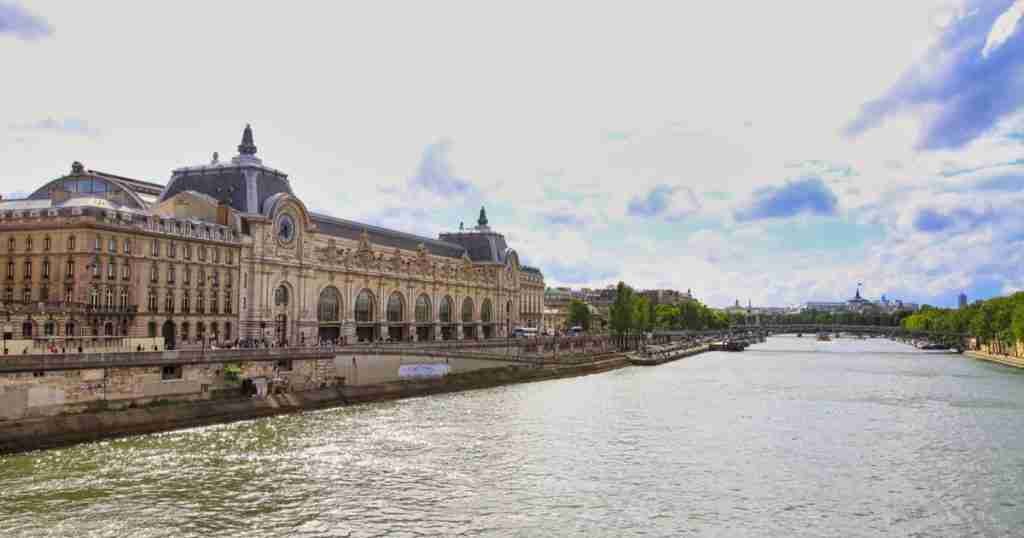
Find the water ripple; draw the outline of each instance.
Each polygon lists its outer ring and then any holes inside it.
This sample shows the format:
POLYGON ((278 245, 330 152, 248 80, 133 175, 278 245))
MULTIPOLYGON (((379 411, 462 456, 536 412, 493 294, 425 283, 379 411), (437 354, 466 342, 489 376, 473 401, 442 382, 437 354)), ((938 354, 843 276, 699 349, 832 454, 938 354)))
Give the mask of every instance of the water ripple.
POLYGON ((951 355, 913 353, 901 345, 877 341, 835 341, 826 347, 809 340, 782 337, 742 354, 712 353, 655 368, 633 368, 600 375, 327 410, 103 442, 0 458, 0 536, 148 537, 181 536, 688 536, 1006 536, 1016 533, 1024 519, 1024 416, 1024 378, 1013 371, 951 355))

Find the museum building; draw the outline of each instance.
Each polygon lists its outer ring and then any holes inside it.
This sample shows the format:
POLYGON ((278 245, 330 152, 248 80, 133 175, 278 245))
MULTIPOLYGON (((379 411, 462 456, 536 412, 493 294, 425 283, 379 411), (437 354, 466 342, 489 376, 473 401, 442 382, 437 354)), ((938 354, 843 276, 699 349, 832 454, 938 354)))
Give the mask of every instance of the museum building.
POLYGON ((56 342, 73 347, 102 345, 175 347, 248 341, 288 344, 390 340, 484 339, 506 336, 515 326, 540 326, 543 310, 544 280, 540 270, 522 265, 502 234, 491 229, 482 207, 477 226, 432 239, 311 212, 294 193, 287 174, 267 166, 258 158, 251 128, 246 126, 237 156, 223 163, 215 153, 211 163, 175 169, 167 186, 88 169, 76 162, 67 176, 50 181, 24 199, 0 201, 0 265, 6 271, 0 313, 4 339, 44 346, 56 342))

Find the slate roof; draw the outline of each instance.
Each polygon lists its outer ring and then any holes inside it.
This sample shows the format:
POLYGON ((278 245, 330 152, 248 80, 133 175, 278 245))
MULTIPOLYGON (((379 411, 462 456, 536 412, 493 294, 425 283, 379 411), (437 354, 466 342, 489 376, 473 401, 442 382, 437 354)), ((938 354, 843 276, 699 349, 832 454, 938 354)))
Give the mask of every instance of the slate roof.
POLYGON ((223 200, 239 212, 259 214, 263 211, 266 199, 278 193, 293 194, 286 174, 264 166, 249 164, 222 164, 218 163, 207 166, 181 168, 174 171, 170 182, 159 198, 161 202, 183 191, 194 191, 209 196, 218 201, 223 200))
POLYGON ((434 255, 452 258, 461 258, 465 250, 461 245, 441 240, 433 239, 416 235, 316 213, 311 213, 311 218, 317 225, 321 233, 336 237, 359 241, 365 229, 371 244, 378 247, 398 248, 406 250, 416 250, 420 244, 424 245, 428 252, 434 255))
POLYGON ((440 239, 446 242, 458 244, 465 248, 471 260, 477 262, 505 263, 505 254, 508 248, 503 235, 492 232, 461 232, 440 234, 440 239))

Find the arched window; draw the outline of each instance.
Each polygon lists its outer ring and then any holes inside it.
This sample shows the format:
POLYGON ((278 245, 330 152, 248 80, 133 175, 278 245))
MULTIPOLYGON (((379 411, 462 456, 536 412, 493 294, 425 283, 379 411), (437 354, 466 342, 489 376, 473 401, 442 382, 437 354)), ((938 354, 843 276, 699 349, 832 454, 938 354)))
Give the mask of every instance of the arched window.
POLYGON ((392 293, 388 299, 387 308, 387 322, 400 322, 404 321, 404 300, 401 294, 397 292, 392 293))
POLYGON ((445 296, 442 300, 439 307, 439 318, 441 323, 452 323, 453 299, 449 296, 445 296))
POLYGON ((33 335, 33 323, 27 319, 22 326, 22 336, 30 339, 33 335))
POLYGON ((462 308, 462 322, 473 322, 474 305, 472 299, 467 296, 464 300, 462 308))
POLYGON ((372 293, 368 290, 363 289, 359 294, 355 302, 355 318, 356 322, 370 322, 374 321, 375 317, 374 299, 372 293))
POLYGON ((55 323, 52 321, 47 321, 44 325, 44 336, 55 336, 56 327, 55 323))
POLYGON ((114 303, 113 294, 113 290, 107 287, 105 294, 105 299, 104 306, 108 308, 113 307, 114 303))
POLYGON ((421 323, 428 323, 432 321, 430 299, 426 294, 422 294, 416 299, 415 316, 416 322, 421 323))
POLYGON ((282 284, 275 290, 274 297, 274 302, 275 306, 287 306, 289 301, 289 295, 288 288, 282 284))
POLYGON ((490 299, 484 299, 481 306, 481 322, 487 323, 492 321, 492 305, 490 299))
POLYGON ((65 336, 66 336, 70 337, 75 336, 75 324, 72 322, 67 322, 65 328, 65 336))
POLYGON ((114 324, 110 322, 107 322, 104 327, 104 335, 107 336, 114 336, 114 324))
POLYGON ((320 322, 334 322, 339 320, 339 316, 341 299, 340 294, 335 287, 329 286, 322 291, 319 298, 318 311, 318 318, 320 322))

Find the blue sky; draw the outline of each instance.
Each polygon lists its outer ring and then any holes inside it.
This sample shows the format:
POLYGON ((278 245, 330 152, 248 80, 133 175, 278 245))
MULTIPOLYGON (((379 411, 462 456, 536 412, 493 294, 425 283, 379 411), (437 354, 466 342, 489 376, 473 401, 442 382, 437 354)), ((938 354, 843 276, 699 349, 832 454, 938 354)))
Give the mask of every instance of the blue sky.
POLYGON ((860 281, 866 293, 951 306, 961 290, 974 299, 1024 289, 1024 39, 1024 3, 1012 0, 793 1, 747 3, 742 10, 717 2, 562 2, 470 3, 450 1, 303 4, 236 2, 121 3, 113 13, 85 2, 0 0, 0 56, 5 74, 0 127, 3 193, 26 192, 67 171, 74 159, 101 170, 165 183, 173 168, 233 154, 244 123, 251 123, 264 162, 289 173, 295 191, 315 210, 433 236, 475 222, 480 205, 527 262, 541 267, 551 285, 602 286, 624 279, 639 286, 689 289, 714 306, 740 301, 776 305, 849 297, 860 281))

